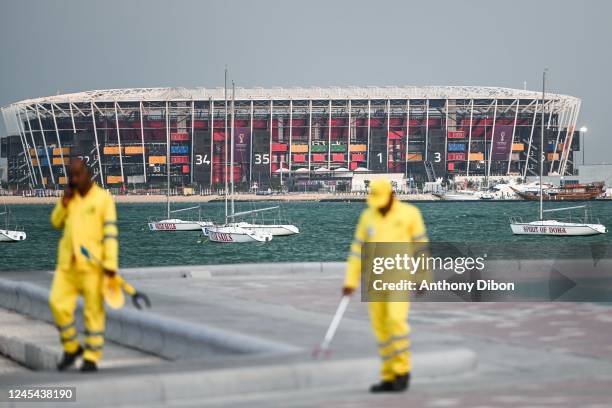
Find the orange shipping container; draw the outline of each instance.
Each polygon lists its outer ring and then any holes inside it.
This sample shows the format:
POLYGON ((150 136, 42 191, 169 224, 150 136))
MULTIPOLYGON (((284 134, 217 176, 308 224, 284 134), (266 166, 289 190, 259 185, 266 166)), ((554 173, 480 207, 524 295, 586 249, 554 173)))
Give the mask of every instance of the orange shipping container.
POLYGON ((408 153, 407 156, 407 161, 422 161, 423 159, 422 154, 420 153, 408 153))
POLYGON ((63 176, 60 176, 58 180, 58 183, 63 185, 67 184, 67 177, 63 176))
POLYGON ((291 147, 291 152, 294 153, 307 153, 308 151, 308 145, 304 144, 292 144, 291 147))
POLYGON ((513 143, 512 147, 512 151, 524 151, 524 144, 522 143, 513 143))
POLYGON ((484 154, 482 153, 470 153, 469 158, 470 161, 483 161, 484 159, 484 154))
POLYGON ((118 155, 120 152, 120 148, 117 146, 105 146, 103 150, 103 153, 106 155, 118 155))
POLYGON ((121 176, 116 176, 110 175, 108 176, 107 177, 107 183, 109 184, 113 184, 122 183, 123 180, 121 176))
POLYGON ((125 149, 125 153, 126 155, 141 154, 145 151, 144 150, 142 146, 126 146, 125 149))
POLYGON ((53 148, 52 152, 54 156, 69 155, 70 153, 70 148, 68 147, 67 147, 60 148, 53 148))
POLYGON ((550 161, 555 160, 559 160, 559 154, 557 153, 549 153, 548 156, 548 160, 550 161))
POLYGON ((367 145, 363 144, 353 144, 351 145, 350 146, 350 152, 366 152, 367 150, 367 145))
POLYGON ((165 164, 166 162, 166 156, 149 156, 149 164, 165 164))
POLYGON ((69 157, 64 157, 63 160, 63 164, 62 161, 62 157, 53 157, 52 162, 53 165, 63 165, 61 164, 69 165, 70 161, 69 157))

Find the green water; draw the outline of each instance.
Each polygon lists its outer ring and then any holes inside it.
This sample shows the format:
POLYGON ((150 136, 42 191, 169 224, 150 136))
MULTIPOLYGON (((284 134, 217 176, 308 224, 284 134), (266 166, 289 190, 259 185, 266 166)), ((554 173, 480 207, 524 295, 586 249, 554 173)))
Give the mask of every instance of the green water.
MULTIPOLYGON (((364 203, 334 203, 299 202, 282 204, 284 215, 300 228, 301 234, 289 237, 277 237, 268 243, 230 244, 199 243, 199 232, 149 232, 146 226, 148 217, 164 216, 165 204, 118 204, 120 238, 120 265, 124 267, 172 265, 299 261, 341 261, 345 258, 359 213, 364 207, 364 203)), ((434 202, 415 204, 422 210, 428 229, 431 241, 496 243, 501 250, 512 247, 511 243, 519 243, 537 248, 537 252, 551 248, 559 248, 573 244, 605 243, 612 244, 612 234, 587 237, 512 236, 508 223, 508 217, 519 215, 530 220, 537 214, 538 202, 434 202)), ((49 223, 50 205, 17 205, 11 207, 14 220, 27 231, 28 237, 24 242, 0 245, 0 271, 47 270, 53 269, 60 232, 53 230, 49 223)), ((590 202, 592 215, 611 229, 612 211, 612 202, 590 202)), ((202 215, 219 220, 223 210, 223 203, 206 203, 202 205, 202 215)), ((250 204, 236 203, 236 211, 253 208, 250 204)), ((268 203, 258 203, 263 208, 268 203)))

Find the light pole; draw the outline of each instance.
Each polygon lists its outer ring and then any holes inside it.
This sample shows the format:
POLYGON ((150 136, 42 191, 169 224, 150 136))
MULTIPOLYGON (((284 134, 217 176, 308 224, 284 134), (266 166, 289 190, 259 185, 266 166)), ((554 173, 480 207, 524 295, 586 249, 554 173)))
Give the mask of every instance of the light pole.
POLYGON ((581 141, 582 159, 583 159, 582 162, 583 166, 585 163, 585 144, 584 140, 585 140, 584 136, 588 130, 589 129, 585 126, 581 126, 579 130, 581 137, 581 141))

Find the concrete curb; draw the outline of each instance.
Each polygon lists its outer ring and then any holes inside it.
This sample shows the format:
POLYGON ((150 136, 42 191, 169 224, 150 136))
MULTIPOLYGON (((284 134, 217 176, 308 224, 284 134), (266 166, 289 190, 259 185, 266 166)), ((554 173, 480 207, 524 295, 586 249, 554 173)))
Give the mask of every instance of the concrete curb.
POLYGON ((28 368, 35 370, 56 370, 56 366, 61 357, 61 353, 47 347, 42 347, 32 342, 24 341, 23 339, 0 334, 0 354, 5 356, 28 368))
MULTIPOLYGON (((199 357, 212 354, 216 355, 257 354, 288 354, 301 350, 294 346, 203 325, 185 322, 145 312, 124 309, 107 311, 106 339, 172 360, 199 357)), ((37 319, 53 323, 48 304, 49 290, 29 283, 0 279, 0 306, 37 319)), ((78 308, 77 326, 82 330, 82 304, 80 301, 78 308)))
MULTIPOLYGON (((363 387, 376 380, 379 363, 378 359, 351 359, 349 360, 321 360, 275 365, 200 371, 186 371, 135 376, 131 377, 97 377, 95 381, 77 382, 77 401, 81 403, 92 401, 101 406, 125 406, 159 404, 175 404, 181 401, 202 401, 208 399, 241 394, 301 390, 353 385, 363 387), (100 389, 112 389, 113 393, 99 393, 100 389)), ((476 367, 476 353, 467 349, 456 349, 446 351, 417 353, 413 357, 414 367, 413 374, 418 377, 433 377, 463 373, 476 367)))

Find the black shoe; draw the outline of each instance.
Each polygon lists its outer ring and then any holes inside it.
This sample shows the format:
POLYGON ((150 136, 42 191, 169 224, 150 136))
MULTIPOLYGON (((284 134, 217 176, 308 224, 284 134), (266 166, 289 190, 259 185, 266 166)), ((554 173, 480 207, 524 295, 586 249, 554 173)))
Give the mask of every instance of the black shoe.
POLYGON ((97 367, 96 363, 85 359, 82 364, 80 370, 82 372, 93 372, 97 371, 97 367))
POLYGON ((63 371, 72 366, 75 362, 77 358, 81 356, 84 350, 80 345, 79 348, 73 353, 64 352, 62 358, 62 359, 57 365, 57 370, 59 371, 63 371))
POLYGON ((372 385, 370 388, 370 392, 373 393, 390 392, 394 392, 395 390, 395 381, 381 381, 380 383, 372 385))
POLYGON ((405 391, 409 388, 410 384, 410 380, 411 376, 409 372, 406 374, 397 376, 395 379, 394 384, 395 391, 400 392, 405 391))

